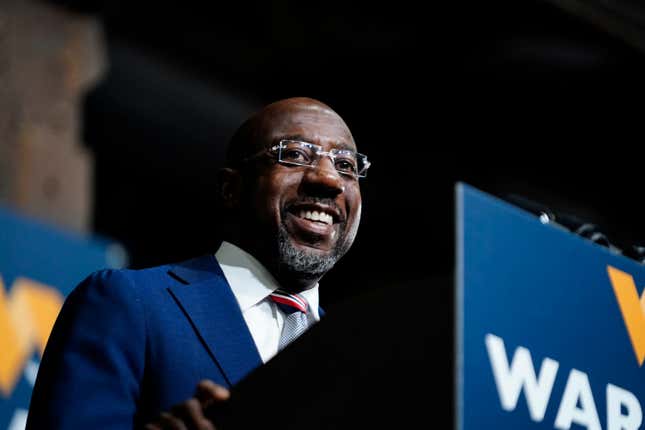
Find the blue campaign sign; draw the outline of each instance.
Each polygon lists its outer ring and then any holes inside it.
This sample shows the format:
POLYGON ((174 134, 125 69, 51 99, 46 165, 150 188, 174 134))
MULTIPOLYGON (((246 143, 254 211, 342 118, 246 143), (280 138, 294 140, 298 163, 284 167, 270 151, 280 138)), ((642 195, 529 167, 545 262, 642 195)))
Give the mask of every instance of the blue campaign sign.
POLYGON ((542 224, 536 216, 463 184, 457 184, 457 360, 456 365, 457 429, 462 430, 487 429, 592 429, 625 430, 642 428, 642 407, 645 400, 645 370, 642 366, 645 355, 645 296, 641 292, 645 284, 645 267, 590 241, 548 224, 542 224))
POLYGON ((126 259, 125 251, 120 245, 112 241, 95 238, 85 238, 57 230, 43 224, 28 220, 0 206, 0 429, 18 430, 24 427, 30 397, 40 358, 53 324, 65 297, 80 281, 93 271, 103 268, 124 266, 126 259))

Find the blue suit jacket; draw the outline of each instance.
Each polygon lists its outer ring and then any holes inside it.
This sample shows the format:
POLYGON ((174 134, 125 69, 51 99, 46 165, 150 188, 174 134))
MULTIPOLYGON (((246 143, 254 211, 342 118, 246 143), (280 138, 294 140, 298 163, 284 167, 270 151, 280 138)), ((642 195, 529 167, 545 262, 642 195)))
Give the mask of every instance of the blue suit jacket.
POLYGON ((229 388, 262 363, 261 359, 235 298, 214 256, 205 256, 182 263, 141 270, 106 270, 93 273, 68 296, 52 332, 42 360, 32 397, 27 425, 28 429, 122 429, 139 427, 173 405, 192 396, 197 383, 206 377, 229 388))

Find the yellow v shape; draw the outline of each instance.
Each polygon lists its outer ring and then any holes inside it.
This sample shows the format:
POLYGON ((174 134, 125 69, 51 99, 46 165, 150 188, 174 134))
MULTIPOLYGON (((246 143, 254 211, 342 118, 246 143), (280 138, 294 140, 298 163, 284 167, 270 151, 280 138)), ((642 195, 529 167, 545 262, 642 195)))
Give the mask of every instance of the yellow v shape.
POLYGON ((633 277, 627 273, 608 265, 607 269, 610 280, 620 308, 639 366, 642 366, 645 359, 645 292, 639 297, 637 289, 633 277))
POLYGON ((26 278, 17 278, 14 283, 10 294, 6 294, 2 279, 0 276, 0 405, 3 399, 10 396, 22 373, 25 365, 36 347, 42 356, 51 330, 63 302, 63 296, 55 289, 26 278))

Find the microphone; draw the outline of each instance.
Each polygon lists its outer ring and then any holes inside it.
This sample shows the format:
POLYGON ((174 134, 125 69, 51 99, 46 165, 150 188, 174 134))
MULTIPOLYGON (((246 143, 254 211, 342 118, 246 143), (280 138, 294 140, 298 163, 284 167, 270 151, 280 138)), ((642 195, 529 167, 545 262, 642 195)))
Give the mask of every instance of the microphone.
POLYGON ((637 261, 642 264, 645 264, 645 246, 639 245, 631 245, 624 250, 624 255, 629 257, 637 261))
MULTIPOLYGON (((508 194, 503 197, 506 201, 538 216, 539 220, 544 224, 548 224, 568 231, 607 248, 614 254, 623 254, 623 250, 612 243, 596 224, 588 222, 572 214, 561 212, 555 212, 551 208, 520 195, 514 194, 508 194)), ((645 264, 645 247, 633 246, 629 246, 629 253, 625 255, 645 264)))

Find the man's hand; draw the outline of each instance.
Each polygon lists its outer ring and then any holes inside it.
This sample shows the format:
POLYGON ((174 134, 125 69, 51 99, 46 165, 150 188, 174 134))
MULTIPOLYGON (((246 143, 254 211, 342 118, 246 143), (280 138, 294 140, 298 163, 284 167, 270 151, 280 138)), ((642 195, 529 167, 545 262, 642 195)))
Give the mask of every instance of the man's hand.
POLYGON ((144 430, 188 430, 192 429, 201 430, 216 430, 215 426, 205 415, 205 409, 218 402, 223 402, 229 399, 230 395, 229 390, 209 380, 203 380, 197 386, 194 396, 187 400, 174 406, 167 412, 162 412, 158 418, 153 422, 146 425, 144 430))

